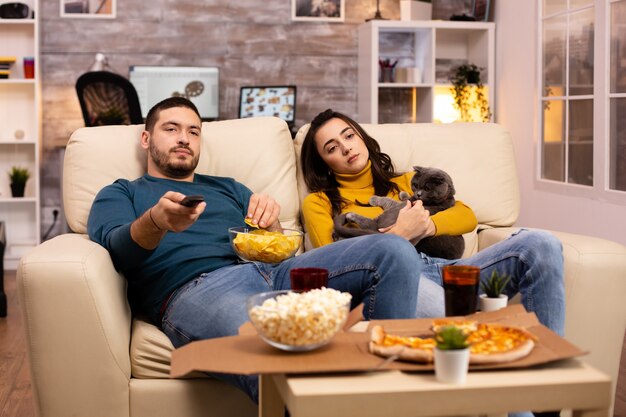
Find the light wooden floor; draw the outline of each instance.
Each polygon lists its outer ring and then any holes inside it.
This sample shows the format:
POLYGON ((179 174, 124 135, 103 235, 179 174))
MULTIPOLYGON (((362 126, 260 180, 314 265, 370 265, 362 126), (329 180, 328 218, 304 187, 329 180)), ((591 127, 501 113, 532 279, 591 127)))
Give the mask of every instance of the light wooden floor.
MULTIPOLYGON (((22 318, 19 309, 16 291, 15 271, 5 271, 5 290, 8 300, 8 313, 6 318, 0 318, 0 417, 35 417, 29 372, 22 318)), ((626 417, 626 335, 625 333, 615 406, 614 417, 626 417)))
POLYGON ((28 360, 26 354, 25 335, 23 331, 23 324, 17 301, 15 277, 15 271, 5 271, 4 285, 8 303, 8 316, 0 319, 0 417, 35 417, 34 406, 30 381, 28 360))

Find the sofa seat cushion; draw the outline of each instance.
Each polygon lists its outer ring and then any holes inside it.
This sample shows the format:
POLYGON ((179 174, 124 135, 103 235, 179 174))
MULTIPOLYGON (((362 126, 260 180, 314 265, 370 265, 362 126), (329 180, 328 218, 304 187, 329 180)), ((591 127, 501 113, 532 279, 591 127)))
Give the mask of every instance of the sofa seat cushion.
MULTIPOLYGON (((132 333, 130 350, 131 368, 131 374, 133 378, 146 379, 170 379, 170 374, 171 354, 174 348, 167 336, 157 327, 141 319, 134 318, 132 325, 132 333)), ((199 372, 189 376, 189 378, 211 378, 207 375, 199 372)))

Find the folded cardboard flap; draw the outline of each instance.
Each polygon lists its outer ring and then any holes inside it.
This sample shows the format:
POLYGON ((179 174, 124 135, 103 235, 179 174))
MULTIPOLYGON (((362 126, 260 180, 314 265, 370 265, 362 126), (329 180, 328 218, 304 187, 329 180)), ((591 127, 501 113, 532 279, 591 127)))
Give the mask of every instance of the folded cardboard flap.
MULTIPOLYGON (((256 333, 246 333, 247 328, 244 324, 242 335, 193 342, 172 352, 171 369, 171 377, 177 378, 186 376, 195 371, 246 374, 299 373, 316 373, 385 370, 390 369, 409 371, 432 371, 433 365, 399 361, 389 362, 368 352, 369 333, 339 332, 328 345, 314 351, 297 353, 282 351, 266 344, 256 333)), ((459 318, 524 327, 538 338, 535 348, 528 356, 513 362, 499 364, 471 366, 471 370, 478 369, 521 368, 583 355, 584 352, 539 323, 534 313, 527 313, 521 305, 514 305, 494 312, 481 313, 459 318)), ((389 333, 408 335, 418 335, 429 331, 433 319, 406 319, 402 320, 375 320, 369 325, 380 324, 389 333)))

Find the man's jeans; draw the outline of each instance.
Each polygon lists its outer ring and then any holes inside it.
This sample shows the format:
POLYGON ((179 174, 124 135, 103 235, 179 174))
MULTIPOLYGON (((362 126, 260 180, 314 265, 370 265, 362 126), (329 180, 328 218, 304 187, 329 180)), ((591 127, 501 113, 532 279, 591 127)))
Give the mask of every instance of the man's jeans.
MULTIPOLYGON (((288 289, 290 285, 289 271, 293 268, 304 267, 322 267, 329 270, 329 287, 352 294, 352 308, 364 302, 364 315, 366 319, 408 318, 415 317, 421 262, 418 254, 409 242, 397 236, 379 234, 343 240, 308 252, 278 264, 244 263, 222 268, 194 279, 177 290, 171 297, 162 319, 162 328, 176 348, 192 341, 238 334, 239 327, 248 320, 246 302, 251 295, 266 291, 288 289)), ((253 400, 258 401, 258 379, 254 376, 228 375, 214 375, 243 389, 253 400)))

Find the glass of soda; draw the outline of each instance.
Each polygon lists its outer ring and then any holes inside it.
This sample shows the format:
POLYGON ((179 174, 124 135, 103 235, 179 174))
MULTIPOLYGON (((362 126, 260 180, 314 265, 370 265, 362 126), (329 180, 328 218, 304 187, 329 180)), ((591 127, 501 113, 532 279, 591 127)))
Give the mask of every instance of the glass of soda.
POLYGON ((442 273, 445 302, 445 312, 446 316, 465 316, 476 312, 480 279, 480 268, 475 266, 455 265, 442 266, 442 273))
POLYGON ((323 268, 304 267, 306 268, 295 268, 290 270, 291 289, 295 291, 308 291, 317 288, 327 287, 328 283, 328 270, 323 268))

